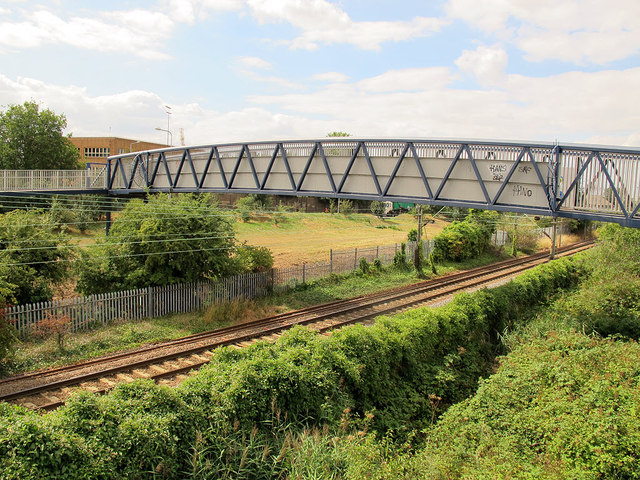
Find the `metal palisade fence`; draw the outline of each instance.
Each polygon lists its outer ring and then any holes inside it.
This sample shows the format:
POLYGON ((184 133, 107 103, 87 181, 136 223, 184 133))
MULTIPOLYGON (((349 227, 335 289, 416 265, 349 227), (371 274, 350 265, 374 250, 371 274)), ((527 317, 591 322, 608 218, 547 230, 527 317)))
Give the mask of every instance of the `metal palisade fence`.
MULTIPOLYGON (((312 263, 283 268, 275 268, 267 272, 242 274, 217 280, 210 280, 193 283, 152 287, 7 307, 4 311, 6 320, 13 324, 20 335, 26 335, 51 319, 63 319, 67 321, 67 328, 73 332, 107 324, 115 320, 136 320, 161 316, 174 313, 186 313, 201 309, 211 304, 224 302, 239 298, 253 298, 265 295, 277 288, 287 289, 299 284, 330 275, 348 272, 358 269, 363 258, 372 263, 377 257, 384 266, 392 263, 395 255, 401 248, 400 244, 386 246, 370 247, 336 251, 331 249, 329 261, 324 263, 312 263)), ((409 241, 406 247, 407 261, 412 262, 416 244, 409 241)), ((426 259, 432 247, 431 242, 424 241, 423 246, 426 259)))

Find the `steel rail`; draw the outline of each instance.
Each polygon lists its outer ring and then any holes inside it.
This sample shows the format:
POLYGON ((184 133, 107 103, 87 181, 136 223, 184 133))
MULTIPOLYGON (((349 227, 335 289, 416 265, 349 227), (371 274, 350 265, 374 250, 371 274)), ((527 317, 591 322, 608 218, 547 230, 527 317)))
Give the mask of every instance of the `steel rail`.
MULTIPOLYGON (((366 321, 377 316, 391 313, 475 286, 492 282, 501 277, 512 275, 547 260, 547 252, 502 262, 442 277, 432 280, 373 294, 328 303, 266 318, 253 322, 194 335, 137 350, 131 351, 45 372, 36 372, 34 377, 69 371, 138 355, 145 352, 198 342, 195 346, 186 349, 107 368, 94 372, 24 389, 0 396, 0 401, 11 401, 99 379, 181 358, 186 358, 222 346, 237 344, 277 334, 296 325, 306 325, 325 322, 339 315, 351 315, 360 310, 374 309, 374 311, 357 315, 317 330, 323 332, 358 322, 366 321), (375 306, 385 303, 398 302, 409 297, 414 299, 376 311, 375 306), (456 284, 494 274, 499 273, 489 279, 482 279, 461 286, 456 284), (444 289, 451 288, 424 298, 425 293, 444 289), (234 337, 233 333, 253 330, 234 337), (202 340, 210 340, 205 345, 202 340)), ((198 361, 165 372, 145 376, 149 378, 156 379, 176 376, 204 365, 208 361, 198 361)), ((558 254, 569 253, 590 247, 590 241, 559 249, 558 254)), ((65 402, 59 401, 37 407, 46 410, 55 409, 65 402)), ((3 383, 24 379, 30 375, 3 379, 3 383)), ((96 393, 109 391, 110 387, 96 393)))
MULTIPOLYGON (((358 303, 361 299, 365 298, 371 301, 385 301, 399 293, 410 294, 414 291, 435 285, 440 285, 446 282, 450 282, 486 271, 492 271, 499 267, 505 268, 548 256, 548 252, 542 252, 526 257, 507 260, 446 275, 433 279, 369 294, 357 296, 342 300, 337 300, 259 319, 250 323, 225 327, 211 331, 202 332, 176 339, 150 345, 132 350, 112 354, 70 365, 29 373, 0 380, 0 385, 22 379, 49 376, 87 367, 101 363, 110 362, 162 348, 167 348, 209 338, 213 335, 222 336, 245 330, 249 327, 258 327, 279 320, 288 320, 316 313, 339 311, 352 304, 363 305, 358 303)), ((4 397, 0 396, 0 400, 4 397)))

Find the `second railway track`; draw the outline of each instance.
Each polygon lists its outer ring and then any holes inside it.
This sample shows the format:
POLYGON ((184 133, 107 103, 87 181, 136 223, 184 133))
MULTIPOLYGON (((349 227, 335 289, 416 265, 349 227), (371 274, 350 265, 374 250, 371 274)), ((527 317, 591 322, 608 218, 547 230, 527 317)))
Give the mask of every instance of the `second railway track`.
MULTIPOLYGON (((394 313, 452 295, 458 291, 480 287, 507 278, 548 260, 548 253, 544 253, 510 260, 376 293, 328 303, 269 317, 248 323, 197 334, 126 352, 106 356, 73 365, 25 374, 0 380, 0 400, 24 405, 33 409, 52 410, 62 405, 70 393, 79 387, 98 393, 104 393, 119 383, 128 382, 140 378, 181 380, 185 375, 207 363, 212 355, 212 350, 221 346, 234 345, 240 347, 245 346, 258 339, 273 339, 294 325, 306 325, 313 329, 324 332, 358 322, 364 322, 381 315, 394 313)), ((590 247, 591 243, 585 242, 558 249, 558 256, 572 254, 590 247)))

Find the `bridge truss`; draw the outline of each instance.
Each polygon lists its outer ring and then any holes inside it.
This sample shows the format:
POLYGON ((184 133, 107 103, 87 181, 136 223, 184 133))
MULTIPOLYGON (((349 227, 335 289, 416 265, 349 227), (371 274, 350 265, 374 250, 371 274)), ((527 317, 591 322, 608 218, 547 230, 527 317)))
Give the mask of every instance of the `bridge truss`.
POLYGON ((443 140, 382 140, 339 138, 329 138, 318 140, 283 141, 227 144, 171 148, 113 156, 108 159, 106 190, 111 194, 120 195, 149 192, 198 192, 267 194, 389 201, 483 209, 614 222, 633 227, 640 228, 640 150, 585 145, 443 140))

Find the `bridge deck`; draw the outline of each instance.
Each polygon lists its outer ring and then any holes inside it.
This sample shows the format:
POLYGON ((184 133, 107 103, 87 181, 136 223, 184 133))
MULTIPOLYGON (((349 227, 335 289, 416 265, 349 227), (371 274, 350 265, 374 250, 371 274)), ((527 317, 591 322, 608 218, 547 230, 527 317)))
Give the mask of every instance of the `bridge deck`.
POLYGON ((243 143, 169 148, 110 157, 106 170, 85 171, 84 175, 55 177, 31 173, 14 175, 17 180, 2 184, 2 190, 17 189, 46 190, 82 188, 122 195, 149 192, 190 192, 251 193, 393 201, 487 209, 617 222, 627 226, 640 227, 640 150, 598 146, 445 140, 357 140, 349 138, 331 138, 319 140, 243 143), (25 180, 30 174, 34 179, 25 180))

